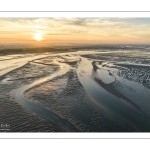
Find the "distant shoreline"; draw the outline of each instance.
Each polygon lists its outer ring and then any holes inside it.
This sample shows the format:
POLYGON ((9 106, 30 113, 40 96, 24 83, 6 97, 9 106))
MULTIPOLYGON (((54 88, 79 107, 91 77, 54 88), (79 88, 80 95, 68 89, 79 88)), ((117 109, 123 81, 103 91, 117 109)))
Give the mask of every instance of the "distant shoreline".
MULTIPOLYGON (((16 46, 12 45, 12 46, 12 48, 2 48, 2 44, 0 50, 0 55, 14 54, 31 53, 35 53, 52 52, 67 52, 82 50, 94 50, 92 49, 99 50, 117 50, 142 50, 149 51, 150 49, 150 45, 134 45, 127 44, 129 45, 123 44, 110 44, 106 45, 94 44, 90 44, 84 45, 86 44, 73 45, 75 44, 69 45, 59 45, 60 44, 56 45, 41 47, 36 47, 26 48, 24 47, 20 48, 20 45, 18 49, 16 44, 16 46)), ((10 47, 11 45, 9 46, 6 47, 10 47)))

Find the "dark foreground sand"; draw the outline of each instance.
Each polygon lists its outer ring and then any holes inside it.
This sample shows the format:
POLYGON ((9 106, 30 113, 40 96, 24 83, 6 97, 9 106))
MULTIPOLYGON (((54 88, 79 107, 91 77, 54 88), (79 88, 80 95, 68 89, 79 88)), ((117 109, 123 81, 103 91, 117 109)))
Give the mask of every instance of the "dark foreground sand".
MULTIPOLYGON (((10 125, 9 130, 0 130, 0 132, 57 132, 55 131, 64 132, 122 132, 135 131, 134 129, 123 122, 118 122, 114 120, 109 119, 103 114, 88 103, 88 96, 78 78, 77 72, 77 68, 79 64, 80 60, 76 60, 71 61, 66 59, 66 54, 65 59, 60 56, 50 56, 46 58, 37 60, 30 62, 23 66, 4 75, 0 77, 0 124, 6 124, 10 125), (42 83, 29 89, 22 95, 26 100, 44 108, 60 118, 60 122, 54 119, 54 123, 49 122, 36 114, 32 113, 17 102, 15 97, 16 91, 25 85, 29 85, 35 81, 50 75, 60 70, 60 66, 52 60, 56 60, 61 58, 60 63, 69 65, 70 69, 62 75, 54 77, 53 79, 42 83), (56 128, 55 124, 61 124, 61 129, 56 128)), ((113 54, 95 55, 81 55, 84 57, 91 59, 97 59, 100 61, 104 62, 109 60, 114 61, 124 61, 125 58, 120 53, 119 56, 113 54)), ((133 59, 127 55, 126 58, 133 59)), ((111 91, 107 90, 111 93, 115 93, 111 91)), ((117 73, 121 76, 121 74, 117 73)))
POLYGON ((54 129, 50 124, 46 124, 46 121, 31 114, 20 105, 16 102, 13 92, 16 89, 25 84, 33 82, 35 80, 40 77, 45 76, 46 71, 48 75, 49 74, 53 71, 57 70, 58 68, 57 66, 53 66, 50 68, 32 64, 29 63, 24 66, 2 76, 1 75, 0 94, 1 92, 0 99, 0 124, 6 124, 10 125, 10 130, 2 130, 1 128, 0 132, 8 132, 6 131, 13 132, 41 132, 46 131, 50 132, 55 130, 54 129), (4 79, 8 79, 10 80, 3 83, 4 79), (40 68, 40 72, 38 71, 40 68))

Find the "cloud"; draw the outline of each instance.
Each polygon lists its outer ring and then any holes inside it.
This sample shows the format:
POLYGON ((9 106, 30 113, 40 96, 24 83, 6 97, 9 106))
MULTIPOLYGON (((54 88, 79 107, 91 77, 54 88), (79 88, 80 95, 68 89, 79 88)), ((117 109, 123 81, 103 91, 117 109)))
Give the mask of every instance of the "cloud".
POLYGON ((46 37, 51 36, 58 36, 60 39, 62 35, 69 38, 74 37, 81 39, 87 39, 96 40, 100 39, 102 41, 103 39, 108 40, 112 39, 117 41, 119 38, 125 41, 126 40, 139 39, 139 40, 143 38, 147 41, 149 41, 150 35, 150 30, 149 32, 150 24, 150 18, 7 18, 9 19, 4 18, 0 20, 0 38, 4 37, 8 37, 12 38, 14 37, 27 38, 31 39, 34 34, 38 32, 42 34, 42 35, 46 37))

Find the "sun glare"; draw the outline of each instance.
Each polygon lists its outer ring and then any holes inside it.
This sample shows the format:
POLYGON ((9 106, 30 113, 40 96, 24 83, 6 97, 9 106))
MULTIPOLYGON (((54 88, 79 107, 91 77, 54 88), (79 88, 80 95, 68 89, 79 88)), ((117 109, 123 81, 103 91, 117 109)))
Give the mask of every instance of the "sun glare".
POLYGON ((36 34, 34 37, 35 40, 37 41, 41 41, 43 39, 41 35, 40 34, 36 34))

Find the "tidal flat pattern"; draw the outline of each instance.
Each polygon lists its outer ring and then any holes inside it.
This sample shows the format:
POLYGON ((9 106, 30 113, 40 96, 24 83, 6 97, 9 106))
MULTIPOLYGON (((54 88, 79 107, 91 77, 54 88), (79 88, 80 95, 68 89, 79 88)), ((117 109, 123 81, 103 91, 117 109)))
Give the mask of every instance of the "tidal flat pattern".
MULTIPOLYGON (((149 83, 149 57, 146 51, 139 55, 130 51, 114 53, 109 51, 105 53, 100 50, 94 51, 81 52, 75 52, 56 54, 47 54, 44 56, 34 59, 29 60, 23 65, 0 76, 0 124, 10 124, 10 130, 0 130, 2 132, 134 132, 141 131, 145 132, 149 131, 150 121, 149 100, 150 96, 149 83)), ((20 59, 24 57, 23 56, 18 58, 20 59)), ((18 59, 15 56, 14 59, 18 59)))

